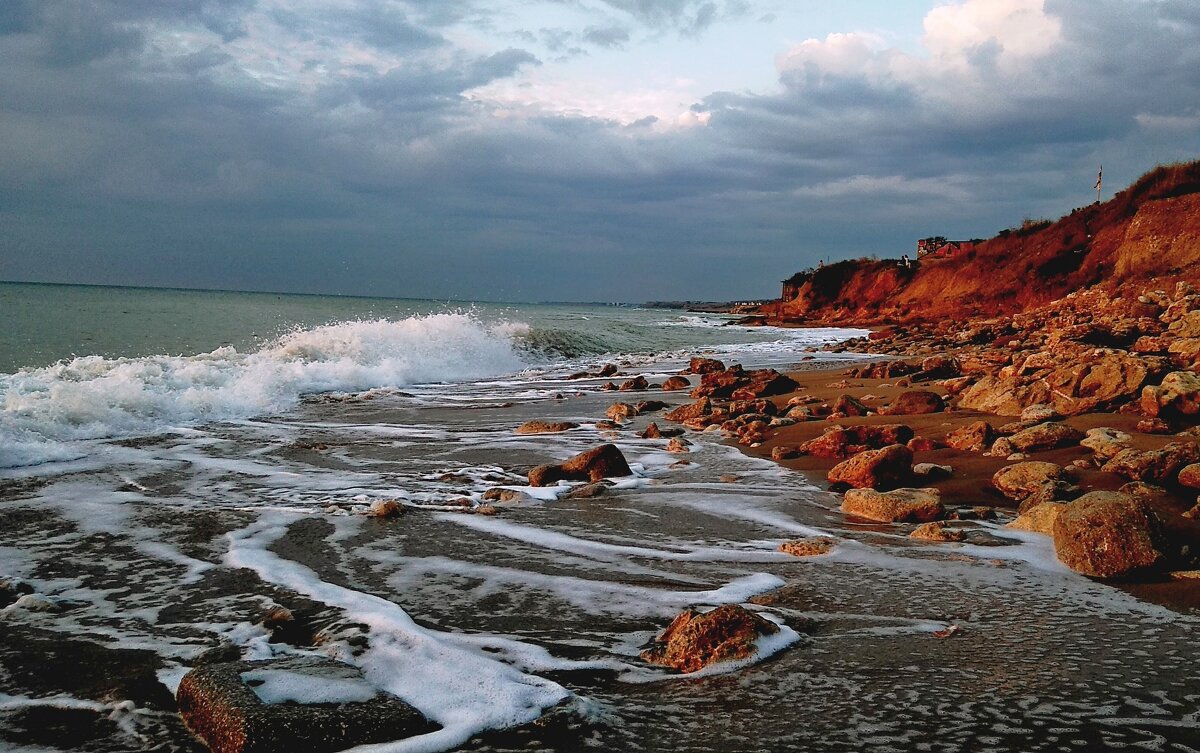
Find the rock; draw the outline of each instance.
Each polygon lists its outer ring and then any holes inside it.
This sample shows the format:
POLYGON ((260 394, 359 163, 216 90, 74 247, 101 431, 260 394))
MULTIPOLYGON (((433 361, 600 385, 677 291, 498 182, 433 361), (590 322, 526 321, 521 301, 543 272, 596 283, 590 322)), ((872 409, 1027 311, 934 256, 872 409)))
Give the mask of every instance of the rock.
POLYGON ((903 393, 890 405, 877 411, 882 415, 915 415, 941 412, 946 408, 943 398, 936 393, 922 390, 911 390, 903 393))
POLYGON ((870 489, 850 489, 846 493, 841 506, 842 513, 866 520, 880 522, 928 522, 944 517, 945 511, 940 499, 940 494, 937 489, 929 488, 918 489, 904 488, 885 492, 881 492, 870 489))
POLYGON ((399 500, 393 499, 375 499, 371 503, 366 514, 372 517, 385 518, 392 518, 401 516, 405 513, 405 509, 403 505, 399 500))
POLYGON ((939 443, 932 439, 925 437, 914 437, 905 443, 908 448, 914 452, 925 452, 934 450, 939 448, 939 443))
POLYGON ((318 657, 290 657, 260 661, 243 661, 207 664, 192 669, 180 682, 177 697, 180 713, 189 729, 203 740, 213 753, 288 753, 299 750, 329 753, 354 746, 395 741, 440 729, 408 704, 367 684, 356 666, 318 657), (333 698, 339 703, 320 703, 333 698))
POLYGON ((833 407, 833 412, 846 416, 862 417, 868 415, 869 409, 861 402, 853 396, 846 394, 839 396, 833 407))
POLYGON ((646 429, 638 434, 639 437, 645 439, 657 439, 664 438, 656 422, 652 422, 647 425, 646 429))
POLYGON ((781 395, 794 391, 800 386, 797 382, 773 369, 764 369, 747 372, 747 382, 738 386, 730 395, 733 400, 751 400, 759 398, 781 395))
POLYGON ((836 546, 837 540, 831 537, 817 536, 798 539, 785 542, 778 547, 779 551, 798 557, 807 557, 825 554, 832 550, 836 546))
POLYGON ((914 434, 911 428, 902 424, 883 424, 871 426, 849 426, 835 425, 820 436, 800 445, 801 452, 818 457, 844 458, 867 449, 877 449, 894 444, 903 444, 912 439, 914 434))
POLYGON ((618 389, 617 385, 610 381, 600 386, 599 390, 604 391, 617 391, 618 389))
POLYGON ((777 446, 772 449, 771 456, 772 460, 777 461, 792 459, 798 457, 803 454, 798 447, 790 446, 777 446))
POLYGON ((751 658, 757 651, 756 642, 759 638, 779 633, 778 626, 739 605, 726 604, 704 614, 692 608, 677 616, 664 631, 655 638, 651 646, 641 652, 641 657, 649 663, 672 668, 682 672, 694 672, 715 663, 751 658))
POLYGON ((1083 491, 1066 481, 1053 481, 1036 489, 1020 500, 1018 507, 1018 514, 1022 514, 1038 505, 1053 502, 1066 502, 1077 498, 1083 491))
POLYGON ((686 453, 690 452, 690 443, 680 437, 676 437, 669 440, 667 447, 667 452, 672 453, 686 453))
POLYGON ((1081 446, 1092 450, 1096 457, 1105 461, 1110 459, 1122 451, 1129 448, 1127 443, 1132 440, 1132 436, 1122 431, 1106 427, 1098 427, 1087 430, 1085 439, 1080 441, 1081 446))
POLYGON ((1177 483, 1183 486, 1196 489, 1200 489, 1200 463, 1194 463, 1185 466, 1179 470, 1177 478, 1177 483))
POLYGON ((572 422, 564 421, 558 422, 539 420, 531 420, 521 425, 515 429, 515 433, 523 435, 532 434, 558 433, 578 428, 579 424, 572 422))
POLYGON ((912 451, 903 445, 895 444, 876 450, 867 450, 833 467, 827 474, 828 482, 835 484, 845 484, 855 488, 866 488, 881 489, 894 488, 906 482, 911 477, 912 451))
POLYGON ((633 404, 639 415, 656 412, 664 408, 669 407, 667 403, 657 400, 644 400, 633 404))
POLYGON ((13 602, 4 607, 3 613, 8 613, 20 611, 43 613, 63 612, 69 604, 41 593, 31 591, 18 596, 13 602))
POLYGON ((606 411, 606 416, 614 421, 625 421, 634 416, 638 415, 637 408, 629 403, 619 402, 610 406, 606 411))
POLYGON ((1148 450, 1144 451, 1131 448, 1120 452, 1107 462, 1102 468, 1105 472, 1115 473, 1130 479, 1161 484, 1173 481, 1176 473, 1185 466, 1200 461, 1200 448, 1189 442, 1173 442, 1158 450, 1148 450))
POLYGON ((1026 461, 1002 468, 993 475, 992 482, 995 487, 1008 498, 1016 500, 1024 499, 1044 488, 1058 482, 1064 482, 1068 480, 1064 470, 1055 463, 1035 461, 1026 461))
POLYGON ((620 450, 614 444, 605 444, 575 456, 560 464, 538 466, 529 472, 529 482, 531 486, 538 487, 552 485, 561 480, 572 480, 596 482, 608 477, 631 476, 632 472, 620 450))
POLYGON ((492 501, 511 504, 519 503, 528 500, 529 496, 518 490, 497 487, 486 490, 481 496, 481 500, 492 501))
POLYGON ((619 423, 609 420, 600 420, 595 422, 595 429, 603 431, 611 431, 620 429, 622 427, 619 423))
POLYGON ((1055 522, 1061 513, 1066 509, 1067 505, 1059 502, 1049 502, 1037 505, 1029 509, 1007 524, 1007 528, 1027 531, 1052 536, 1055 522))
POLYGON ((945 441, 948 446, 963 451, 981 452, 986 449, 995 441, 996 433, 993 427, 988 422, 980 420, 967 425, 953 431, 946 436, 945 441))
POLYGON ((1052 405, 1042 403, 1028 406, 1021 412, 1020 417, 1023 421, 1045 422, 1054 420, 1060 417, 1052 405))
POLYGON ((1168 492, 1162 487, 1139 481, 1133 481, 1122 485, 1117 491, 1137 498, 1150 500, 1167 498, 1168 492))
POLYGON ((941 542, 961 542, 966 538, 964 530, 951 527, 943 522, 934 521, 920 525, 909 534, 910 538, 921 540, 941 542))
POLYGON ((681 376, 673 376, 664 380, 661 387, 663 391, 676 391, 690 389, 691 385, 690 381, 686 378, 681 376))
POLYGON ((1171 434, 1173 430, 1171 425, 1161 418, 1156 417, 1141 420, 1136 425, 1136 431, 1142 433, 1160 435, 1171 434))
POLYGON ((942 465, 931 463, 919 463, 912 466, 912 472, 914 476, 925 479, 947 478, 953 475, 953 467, 946 465, 942 465))
POLYGON ((1051 396, 1050 388, 1043 382, 1016 375, 1003 377, 990 373, 962 392, 958 404, 959 408, 1005 416, 1019 416, 1027 405, 1047 402, 1051 396))
POLYGON ((1053 396, 1049 401, 1060 414, 1069 416, 1099 410, 1137 398, 1139 391, 1148 379, 1161 372, 1156 362, 1119 352, 1096 351, 1077 362, 1051 371, 1044 379, 1053 396))
POLYGON ((596 376, 603 378, 614 376, 618 373, 618 367, 614 364, 609 363, 602 366, 602 367, 596 376))
POLYGON ((713 411, 711 399, 703 397, 692 403, 683 405, 665 414, 663 418, 677 423, 681 423, 685 421, 711 415, 713 411))
POLYGON ((725 371, 726 367, 722 362, 716 359, 699 357, 693 357, 690 361, 688 371, 693 374, 705 374, 725 371))
POLYGON ((649 388, 649 384, 647 380, 644 376, 639 376, 629 379, 622 383, 617 390, 621 391, 644 391, 649 388))
POLYGON ((1097 491, 1088 493, 1066 506, 1054 523, 1053 533, 1056 553, 1060 561, 1078 573, 1097 578, 1115 578, 1154 567, 1164 558, 1161 525, 1151 508, 1142 501, 1121 493, 1097 491))
MULTIPOLYGON (((1160 411, 1176 415, 1194 416, 1200 412, 1200 374, 1188 371, 1176 371, 1167 374, 1157 388, 1149 388, 1155 410, 1149 415, 1157 415, 1160 411)), ((1142 404, 1143 408, 1147 407, 1146 395, 1144 391, 1142 404)))
POLYGON ((588 499, 597 497, 606 493, 609 489, 609 484, 604 482, 597 482, 580 486, 570 491, 566 496, 567 499, 588 499))
POLYGON ((1045 422, 1016 433, 1007 438, 1010 444, 1017 452, 1029 452, 1060 447, 1078 443, 1085 436, 1082 432, 1066 424, 1057 422, 1045 422))
POLYGON ((24 595, 28 595, 34 593, 32 586, 25 582, 15 578, 5 577, 0 577, 0 609, 6 607, 15 602, 24 595))

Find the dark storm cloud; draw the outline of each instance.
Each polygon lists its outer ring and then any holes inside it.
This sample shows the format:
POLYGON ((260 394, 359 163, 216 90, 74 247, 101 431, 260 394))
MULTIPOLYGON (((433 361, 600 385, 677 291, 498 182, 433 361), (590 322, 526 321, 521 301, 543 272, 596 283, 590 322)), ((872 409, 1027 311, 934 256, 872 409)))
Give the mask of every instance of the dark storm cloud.
MULTIPOLYGON (((907 252, 910 238, 933 233, 982 237, 1032 214, 1054 214, 1087 200, 1098 161, 1116 186, 1157 162, 1200 152, 1200 26, 1193 3, 1110 0, 1049 0, 1039 33, 1025 34, 1029 20, 963 41, 931 33, 929 58, 909 56, 853 35, 802 45, 782 56, 777 94, 714 93, 693 106, 708 125, 677 129, 653 115, 630 120, 517 110, 471 95, 480 85, 516 81, 541 62, 524 48, 467 51, 449 41, 458 22, 484 29, 495 16, 483 3, 366 0, 338 10, 265 2, 128 2, 13 2, 0 4, 0 204, 0 277, 471 298, 574 299, 721 298, 771 294, 774 281, 821 258, 907 252)), ((619 48, 661 32, 687 34, 750 8, 744 3, 609 0, 593 23, 564 31, 560 47, 619 48)), ((972 14, 975 0, 942 8, 972 14)), ((1002 0, 1020 10, 1032 0, 1002 0)))

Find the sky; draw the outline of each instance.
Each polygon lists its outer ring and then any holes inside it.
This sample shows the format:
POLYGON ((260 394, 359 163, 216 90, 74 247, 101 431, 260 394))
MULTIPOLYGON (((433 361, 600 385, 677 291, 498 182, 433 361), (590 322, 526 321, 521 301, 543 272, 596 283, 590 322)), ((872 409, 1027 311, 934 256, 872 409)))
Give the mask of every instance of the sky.
POLYGON ((474 300, 561 301, 727 300, 776 296, 781 278, 825 260, 910 253, 918 236, 988 237, 1027 218, 1056 217, 1089 202, 1101 163, 1107 197, 1158 163, 1200 158, 1200 4, 1192 0, 159 0, 1 0, 0 31, 0 279, 474 300))

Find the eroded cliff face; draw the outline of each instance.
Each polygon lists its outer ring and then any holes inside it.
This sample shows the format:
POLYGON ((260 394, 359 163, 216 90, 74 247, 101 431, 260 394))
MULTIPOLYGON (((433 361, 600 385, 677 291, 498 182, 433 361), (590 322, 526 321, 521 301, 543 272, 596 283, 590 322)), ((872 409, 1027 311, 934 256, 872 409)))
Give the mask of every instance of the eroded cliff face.
POLYGON ((1075 291, 1098 286, 1115 293, 1144 289, 1152 279, 1165 288, 1180 280, 1200 283, 1200 162, 1156 169, 1106 203, 1081 208, 1055 222, 1005 232, 978 245, 974 251, 956 258, 922 260, 916 269, 907 270, 893 261, 862 260, 842 262, 814 271, 796 284, 795 296, 764 312, 792 320, 842 323, 932 320, 1017 313, 1055 300, 1075 291))

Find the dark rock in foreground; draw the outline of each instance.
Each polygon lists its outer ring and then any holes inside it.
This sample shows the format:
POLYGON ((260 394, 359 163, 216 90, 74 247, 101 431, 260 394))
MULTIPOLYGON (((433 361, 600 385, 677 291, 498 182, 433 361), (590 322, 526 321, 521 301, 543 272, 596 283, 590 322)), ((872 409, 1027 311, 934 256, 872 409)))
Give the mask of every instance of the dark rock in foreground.
POLYGON ((317 657, 295 657, 262 661, 240 661, 196 667, 183 678, 177 696, 180 712, 189 729, 204 741, 214 753, 291 753, 298 750, 325 753, 360 745, 394 741, 440 729, 402 699, 376 691, 364 682, 356 666, 317 657), (259 695, 263 688, 280 699, 291 697, 291 702, 264 702, 259 695), (320 698, 319 693, 346 701, 338 703, 304 702, 320 698))
POLYGON ((598 482, 603 478, 629 476, 633 473, 620 450, 614 444, 605 444, 575 456, 560 464, 538 466, 530 471, 528 477, 531 486, 539 487, 552 485, 561 480, 598 482))
POLYGON ((1163 559, 1163 543, 1160 523, 1153 511, 1141 500, 1121 493, 1098 491, 1086 494, 1065 507, 1053 522, 1053 536, 1058 559, 1077 573, 1099 578, 1116 578, 1153 567, 1163 559))

